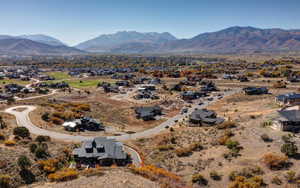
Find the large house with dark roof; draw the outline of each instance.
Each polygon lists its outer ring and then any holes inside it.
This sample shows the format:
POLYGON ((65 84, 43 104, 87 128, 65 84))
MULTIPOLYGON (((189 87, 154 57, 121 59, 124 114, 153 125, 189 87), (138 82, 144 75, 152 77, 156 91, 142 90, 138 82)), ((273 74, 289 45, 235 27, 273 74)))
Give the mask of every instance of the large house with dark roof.
POLYGON ((276 121, 273 122, 273 126, 275 129, 279 129, 283 131, 295 132, 299 132, 300 130, 300 111, 295 109, 293 110, 284 110, 278 111, 279 117, 276 121))
POLYGON ((217 114, 213 111, 205 109, 196 109, 196 110, 192 112, 189 119, 192 124, 190 125, 192 126, 196 126, 201 125, 199 126, 206 125, 216 125, 224 122, 224 118, 217 117, 217 114))
POLYGON ((265 87, 245 87, 247 88, 243 88, 243 91, 246 93, 244 94, 251 95, 255 95, 268 94, 268 89, 265 87))
POLYGON ((151 106, 147 107, 139 107, 135 108, 136 115, 138 119, 143 119, 144 121, 153 120, 154 120, 157 115, 162 115, 162 111, 161 107, 157 106, 151 106))
POLYGON ((198 99, 198 98, 207 96, 207 93, 205 92, 187 91, 185 91, 181 93, 181 98, 184 100, 191 100, 198 99))
POLYGON ((284 105, 288 106, 299 105, 300 103, 300 94, 292 93, 286 93, 288 94, 279 95, 275 98, 276 102, 280 105, 284 105))
POLYGON ((82 164, 93 166, 97 164, 104 166, 109 166, 113 164, 116 164, 120 166, 123 166, 130 162, 130 158, 128 154, 124 151, 124 147, 122 143, 117 141, 113 139, 109 139, 105 137, 97 137, 91 140, 87 140, 82 143, 81 147, 77 148, 74 149, 72 153, 73 153, 74 158, 77 163, 82 164))
POLYGON ((84 118, 77 119, 73 121, 67 122, 64 123, 63 126, 67 131, 77 131, 75 130, 84 131, 86 130, 91 131, 101 131, 105 130, 105 128, 103 124, 97 121, 96 120, 89 117, 82 117, 84 118))

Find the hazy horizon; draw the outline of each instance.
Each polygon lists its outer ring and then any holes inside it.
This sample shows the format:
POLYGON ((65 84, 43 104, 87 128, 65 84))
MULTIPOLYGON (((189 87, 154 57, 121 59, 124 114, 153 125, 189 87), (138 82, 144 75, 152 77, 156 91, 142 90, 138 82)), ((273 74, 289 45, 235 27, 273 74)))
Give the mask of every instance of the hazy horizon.
POLYGON ((254 0, 241 2, 237 0, 221 1, 213 0, 191 1, 177 0, 170 1, 164 0, 154 0, 150 1, 142 0, 131 0, 130 3, 120 0, 103 1, 91 0, 84 2, 77 0, 66 0, 63 2, 59 0, 27 0, 25 4, 23 0, 15 0, 1 2, 0 15, 3 21, 0 34, 13 35, 43 34, 54 37, 71 46, 98 36, 102 34, 109 34, 121 31, 156 32, 169 32, 177 38, 189 38, 205 32, 211 32, 234 26, 248 26, 264 28, 300 29, 300 23, 294 21, 300 19, 300 1, 294 0, 288 0, 286 3, 279 0, 254 0))

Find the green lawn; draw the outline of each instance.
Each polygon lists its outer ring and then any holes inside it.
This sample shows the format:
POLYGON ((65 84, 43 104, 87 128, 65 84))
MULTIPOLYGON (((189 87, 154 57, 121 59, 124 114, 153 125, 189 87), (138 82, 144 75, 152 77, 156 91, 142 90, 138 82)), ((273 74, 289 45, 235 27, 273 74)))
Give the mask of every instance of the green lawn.
POLYGON ((72 87, 81 89, 80 88, 96 87, 97 85, 100 81, 98 80, 81 80, 83 81, 77 80, 69 80, 65 81, 72 87))
POLYGON ((4 80, 0 80, 0 85, 12 84, 12 83, 25 86, 26 85, 30 83, 30 81, 24 81, 16 79, 2 79, 4 80))
POLYGON ((64 81, 70 85, 72 87, 80 89, 85 88, 90 88, 94 87, 93 88, 97 87, 98 83, 101 82, 105 81, 106 82, 114 83, 114 80, 110 79, 73 79, 71 80, 61 80, 45 81, 48 83, 54 83, 64 81))
POLYGON ((55 78, 57 80, 61 80, 73 78, 66 72, 47 72, 49 73, 45 73, 48 75, 55 78))

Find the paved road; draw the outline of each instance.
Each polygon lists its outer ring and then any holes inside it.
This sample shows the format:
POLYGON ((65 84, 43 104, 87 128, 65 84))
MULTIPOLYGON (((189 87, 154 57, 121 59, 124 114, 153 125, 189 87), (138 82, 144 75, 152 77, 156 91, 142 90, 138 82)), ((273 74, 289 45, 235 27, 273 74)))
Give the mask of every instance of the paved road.
MULTIPOLYGON (((29 118, 29 113, 37 108, 35 106, 31 106, 25 105, 27 106, 18 106, 6 109, 5 112, 6 112, 15 116, 18 126, 23 126, 29 129, 29 130, 32 134, 49 136, 53 139, 72 142, 81 142, 85 140, 93 139, 93 137, 83 136, 78 136, 60 133, 42 129, 34 125, 29 118), (20 112, 15 110, 19 109, 23 109, 21 108, 25 108, 25 110, 20 112)), ((134 165, 138 166, 143 163, 142 162, 141 158, 137 151, 136 151, 132 148, 128 146, 125 146, 125 148, 126 152, 130 154, 134 165)))
MULTIPOLYGON (((4 111, 15 116, 19 126, 23 126, 29 129, 32 134, 39 135, 45 135, 57 140, 67 141, 74 142, 81 142, 85 140, 94 139, 90 136, 79 136, 55 132, 39 128, 32 123, 29 117, 30 112, 36 109, 36 107, 27 105, 25 106, 18 106, 9 108, 4 111), (20 111, 15 110, 24 108, 26 110, 20 111)), ((107 136, 107 138, 112 138, 121 141, 131 140, 143 138, 152 136, 159 133, 164 130, 168 127, 171 127, 175 125, 177 121, 179 121, 193 112, 195 108, 205 108, 210 104, 218 100, 218 96, 214 96, 212 101, 206 101, 201 105, 194 104, 188 111, 187 113, 183 114, 179 114, 171 118, 157 126, 153 128, 143 131, 132 134, 126 134, 118 136, 107 136)), ((133 149, 126 146, 126 150, 130 153, 135 163, 139 164, 142 162, 140 157, 138 153, 133 149)), ((224 92, 224 96, 228 96, 239 92, 239 90, 232 90, 224 92)))

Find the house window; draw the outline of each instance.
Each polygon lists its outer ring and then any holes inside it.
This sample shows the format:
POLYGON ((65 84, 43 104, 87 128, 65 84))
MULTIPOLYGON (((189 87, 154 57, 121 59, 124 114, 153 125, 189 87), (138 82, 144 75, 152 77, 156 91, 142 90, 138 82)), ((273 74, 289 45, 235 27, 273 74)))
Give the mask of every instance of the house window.
POLYGON ((99 146, 101 147, 97 147, 97 152, 100 153, 104 153, 105 151, 105 150, 104 146, 99 146))
POLYGON ((86 153, 93 153, 93 148, 86 148, 86 153))

